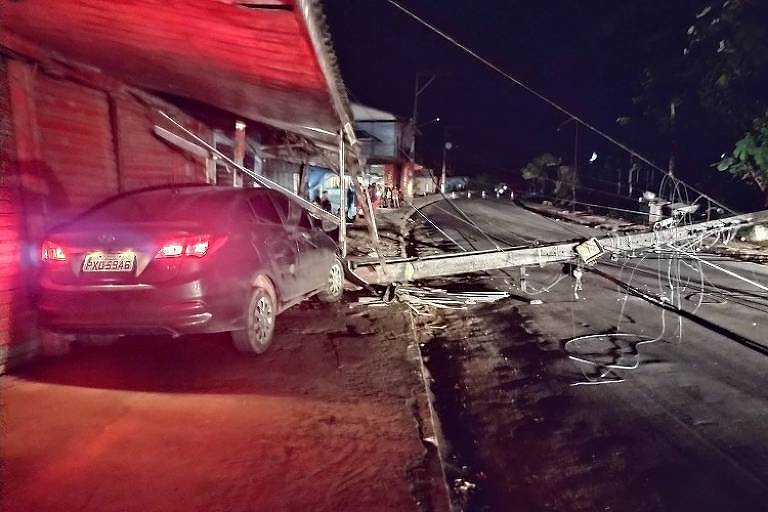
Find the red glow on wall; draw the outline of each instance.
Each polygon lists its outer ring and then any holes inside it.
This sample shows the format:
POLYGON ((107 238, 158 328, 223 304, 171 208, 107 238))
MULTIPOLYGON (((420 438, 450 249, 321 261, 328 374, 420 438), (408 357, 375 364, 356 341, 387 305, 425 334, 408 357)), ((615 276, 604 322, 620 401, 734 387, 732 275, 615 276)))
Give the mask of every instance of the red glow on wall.
POLYGON ((206 0, 188 0, 184 2, 158 2, 154 0, 38 0, 0 3, 0 18, 16 35, 74 60, 94 66, 106 73, 141 87, 196 99, 255 119, 268 118, 298 123, 321 119, 333 124, 333 115, 326 82, 300 14, 289 0, 284 3, 293 9, 248 9, 234 3, 206 0))

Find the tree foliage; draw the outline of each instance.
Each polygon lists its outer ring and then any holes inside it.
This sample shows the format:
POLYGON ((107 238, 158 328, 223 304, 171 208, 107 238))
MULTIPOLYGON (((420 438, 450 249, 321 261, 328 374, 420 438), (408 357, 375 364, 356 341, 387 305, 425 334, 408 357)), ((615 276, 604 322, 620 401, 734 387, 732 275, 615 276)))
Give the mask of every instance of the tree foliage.
MULTIPOLYGON (((667 4, 661 6, 658 13, 663 20, 671 19, 675 23, 661 23, 646 35, 643 43, 651 49, 640 80, 640 91, 633 100, 635 107, 642 113, 641 117, 675 146, 682 146, 697 166, 717 160, 724 148, 731 148, 716 167, 766 191, 768 181, 768 167, 765 160, 768 137, 766 126, 768 103, 768 2, 764 0, 684 0, 686 4, 682 10, 674 10, 667 4)), ((616 122, 626 127, 638 121, 638 115, 620 117, 616 122)), ((665 151, 663 144, 658 150, 665 151)))
POLYGON ((739 130, 744 130, 766 107, 766 93, 768 85, 768 6, 764 0, 720 0, 709 3, 697 14, 694 23, 688 28, 688 45, 683 52, 698 100, 705 110, 716 115, 724 122, 739 130))
POLYGON ((701 124, 702 115, 717 121, 720 127, 742 133, 766 107, 766 88, 768 84, 768 3, 763 0, 700 0, 691 4, 685 34, 676 33, 682 28, 677 24, 662 24, 642 42, 654 51, 643 71, 640 94, 633 101, 643 108, 643 113, 662 127, 669 129, 670 107, 673 103, 682 116, 678 121, 691 128, 701 124))
POLYGON ((741 179, 756 185, 767 194, 766 201, 768 205, 768 111, 763 116, 754 120, 752 129, 742 138, 736 144, 732 154, 723 158, 717 166, 719 170, 728 172, 741 179))
POLYGON ((686 52, 692 55, 702 54, 706 67, 703 75, 706 80, 700 91, 702 104, 711 111, 718 113, 721 118, 745 134, 737 141, 731 154, 725 156, 716 167, 758 187, 765 193, 768 205, 768 88, 768 6, 762 0, 719 0, 716 4, 700 13, 695 24, 689 30, 691 42, 686 52))
POLYGON ((551 168, 560 164, 561 160, 550 153, 545 153, 536 157, 519 171, 525 181, 534 180, 541 180, 547 178, 551 168))
POLYGON ((552 174, 557 170, 563 160, 550 153, 544 153, 535 157, 525 166, 520 171, 521 177, 529 183, 529 191, 539 193, 544 193, 549 188, 548 184, 552 174))

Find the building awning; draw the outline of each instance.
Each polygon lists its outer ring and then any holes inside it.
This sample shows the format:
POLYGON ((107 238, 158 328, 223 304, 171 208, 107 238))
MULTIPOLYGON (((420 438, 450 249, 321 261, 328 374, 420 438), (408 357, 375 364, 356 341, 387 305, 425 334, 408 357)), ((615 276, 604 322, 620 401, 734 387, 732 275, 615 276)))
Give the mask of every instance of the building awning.
POLYGON ((163 1, 149 0, 24 0, 0 2, 0 45, 13 48, 13 41, 30 42, 59 57, 96 67, 104 73, 140 88, 203 102, 246 118, 305 135, 312 139, 334 143, 334 134, 343 127, 352 138, 348 101, 317 0, 262 0, 258 1, 208 0, 163 1))

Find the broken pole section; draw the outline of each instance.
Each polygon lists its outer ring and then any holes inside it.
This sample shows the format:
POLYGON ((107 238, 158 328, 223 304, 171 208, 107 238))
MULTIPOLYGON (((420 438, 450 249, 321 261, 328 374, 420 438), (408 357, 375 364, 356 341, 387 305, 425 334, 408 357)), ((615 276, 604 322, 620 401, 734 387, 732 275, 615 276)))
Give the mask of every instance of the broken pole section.
MULTIPOLYGON (((370 239, 381 266, 382 272, 386 273, 386 262, 381 250, 376 221, 373 208, 368 190, 363 184, 359 175, 359 168, 362 164, 359 158, 352 161, 350 168, 350 176, 358 198, 359 198, 363 213, 367 226, 370 239)), ((353 273, 347 271, 347 277, 354 281, 359 285, 366 284, 359 281, 353 273)))

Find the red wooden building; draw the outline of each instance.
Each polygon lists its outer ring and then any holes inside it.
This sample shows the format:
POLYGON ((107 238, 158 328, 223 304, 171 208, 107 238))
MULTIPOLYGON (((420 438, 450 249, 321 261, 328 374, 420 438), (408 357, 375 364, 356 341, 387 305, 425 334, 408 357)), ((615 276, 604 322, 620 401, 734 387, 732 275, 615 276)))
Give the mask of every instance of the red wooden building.
POLYGON ((216 180, 216 163, 203 146, 182 142, 157 111, 163 110, 212 145, 216 134, 233 134, 236 119, 245 121, 251 134, 257 134, 272 162, 278 161, 283 147, 291 147, 292 161, 323 158, 333 161, 339 130, 352 134, 347 100, 317 3, 312 0, 267 0, 255 3, 230 0, 27 0, 0 2, 0 367, 30 357, 40 350, 35 315, 35 277, 41 238, 47 229, 112 194, 155 184, 216 180))

